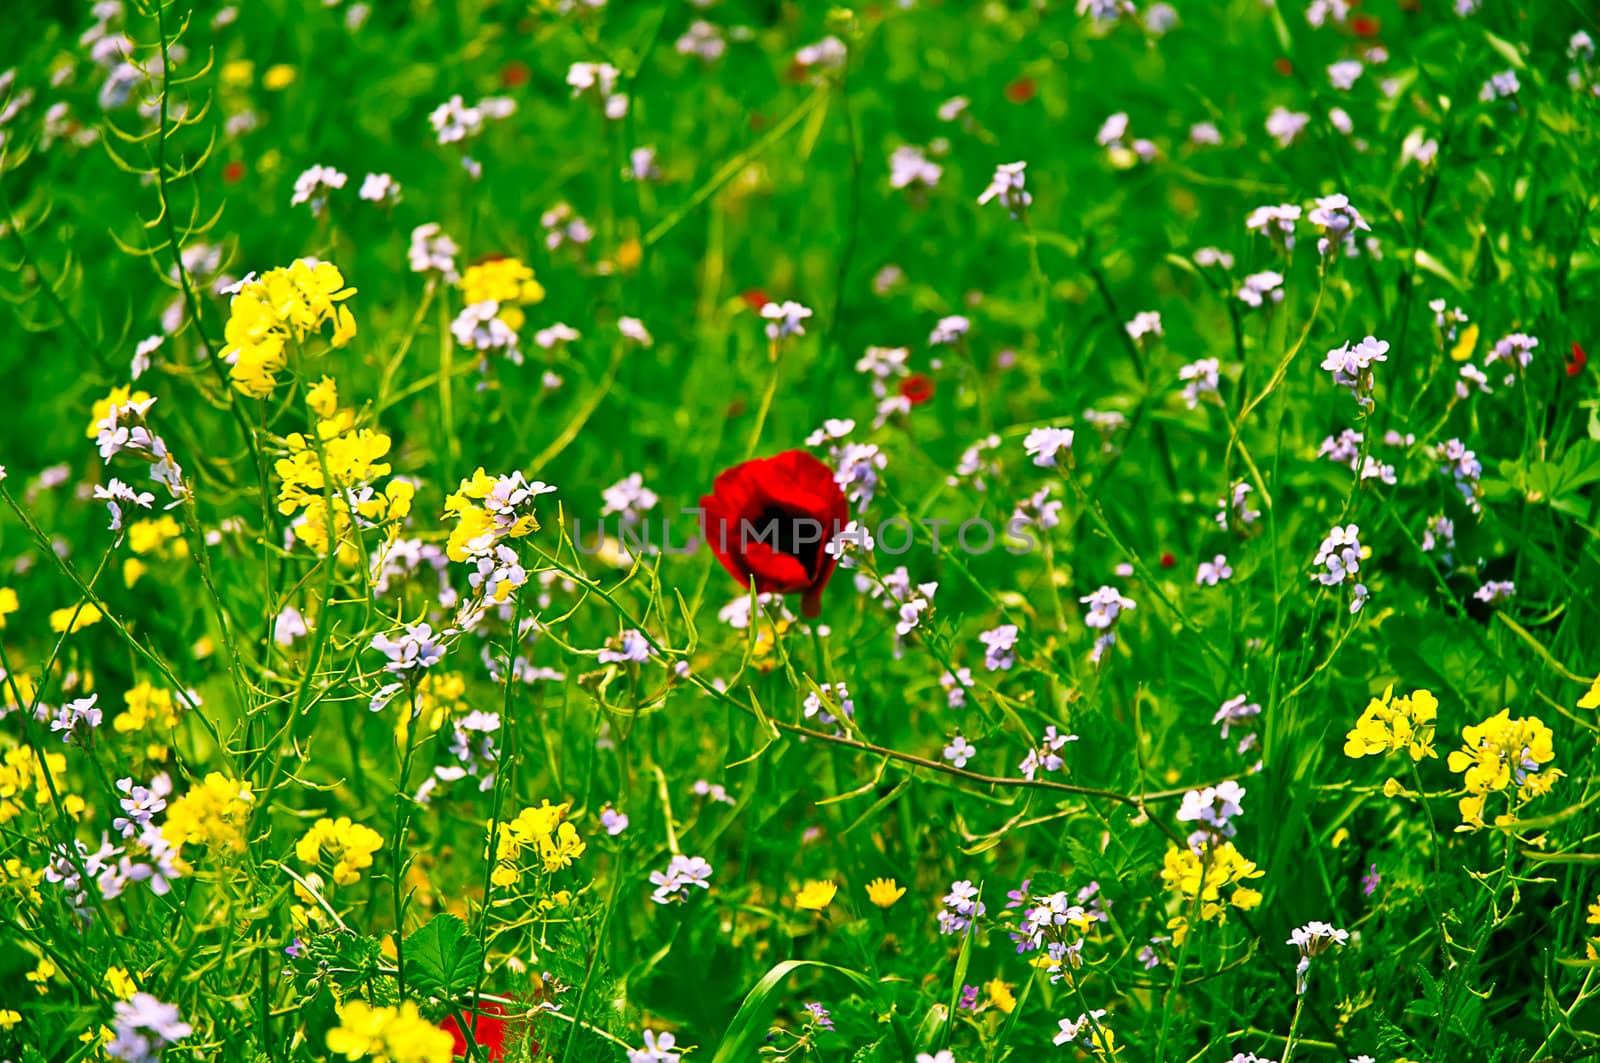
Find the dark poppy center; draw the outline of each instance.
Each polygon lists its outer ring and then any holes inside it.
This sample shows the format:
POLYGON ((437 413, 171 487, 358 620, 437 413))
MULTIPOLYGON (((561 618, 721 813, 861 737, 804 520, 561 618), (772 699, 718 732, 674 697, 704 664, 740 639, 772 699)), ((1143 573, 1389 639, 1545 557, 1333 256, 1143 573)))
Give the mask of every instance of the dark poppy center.
POLYGON ((779 506, 767 506, 753 522, 749 533, 751 543, 764 542, 776 552, 796 558, 800 562, 808 576, 816 573, 825 538, 825 529, 822 520, 808 514, 794 512, 779 506))

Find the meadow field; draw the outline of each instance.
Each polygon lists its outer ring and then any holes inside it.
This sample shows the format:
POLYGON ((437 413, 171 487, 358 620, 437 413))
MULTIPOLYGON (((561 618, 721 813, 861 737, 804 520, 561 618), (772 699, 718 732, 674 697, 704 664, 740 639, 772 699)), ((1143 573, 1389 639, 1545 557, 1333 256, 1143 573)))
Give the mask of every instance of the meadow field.
POLYGON ((0 1061, 149 1063, 1002 1063, 1515 1063, 1600 1059, 1600 373, 1600 9, 1579 0, 679 0, 16 0, 0 43, 0 584, 0 1061))

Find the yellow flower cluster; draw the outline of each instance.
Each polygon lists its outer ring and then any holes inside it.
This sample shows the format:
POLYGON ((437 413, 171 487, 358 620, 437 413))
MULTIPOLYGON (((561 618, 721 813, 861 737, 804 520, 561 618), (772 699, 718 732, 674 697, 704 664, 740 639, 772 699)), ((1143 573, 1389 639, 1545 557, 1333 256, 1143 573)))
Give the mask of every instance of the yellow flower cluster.
POLYGON ((132 555, 123 560, 124 583, 131 588, 148 570, 148 563, 140 557, 151 556, 163 559, 180 559, 188 556, 188 543, 183 539, 181 526, 169 513, 158 517, 130 522, 127 531, 127 543, 132 555))
POLYGON ((533 270, 517 259, 505 257, 492 259, 467 267, 458 284, 467 305, 491 301, 500 304, 496 316, 513 331, 519 331, 525 323, 525 315, 521 307, 541 302, 545 296, 545 288, 536 280, 533 270))
POLYGON ((377 832, 346 817, 335 820, 324 817, 319 819, 296 844, 296 856, 310 866, 329 868, 334 885, 350 885, 360 881, 360 871, 373 865, 373 854, 382 846, 382 838, 377 832))
POLYGON ((1200 854, 1188 846, 1169 846, 1161 874, 1164 886, 1176 896, 1181 913, 1169 921, 1174 944, 1181 945, 1188 932, 1188 914, 1197 898, 1199 903, 1198 914, 1201 921, 1225 923, 1227 909, 1252 910, 1260 904, 1263 894, 1243 883, 1263 876, 1264 872, 1239 852, 1232 842, 1207 843, 1200 854))
POLYGON ((43 879, 43 869, 33 869, 17 858, 8 858, 0 866, 0 893, 10 893, 24 903, 36 905, 42 903, 43 899, 39 887, 43 879))
POLYGON ((348 1061, 367 1060, 377 1063, 450 1063, 453 1055, 453 1037, 421 1016, 415 1003, 406 1000, 398 1006, 374 1007, 360 1000, 352 1000, 338 1006, 340 1025, 327 1033, 327 1047, 331 1053, 348 1061))
MULTIPOLYGON (((452 561, 463 562, 472 557, 489 553, 501 540, 529 535, 540 527, 531 506, 535 494, 519 473, 508 477, 492 477, 480 466, 472 476, 462 480, 456 493, 447 497, 445 505, 446 517, 456 521, 447 544, 447 555, 452 561)), ((497 590, 496 599, 504 600, 497 590)))
POLYGON ((130 733, 153 725, 160 730, 168 730, 177 725, 179 706, 171 693, 144 681, 126 692, 124 698, 126 709, 112 720, 113 726, 118 733, 130 733))
MULTIPOLYGON (((34 807, 43 807, 51 803, 51 792, 45 768, 60 788, 63 784, 67 765, 64 754, 47 752, 42 766, 31 748, 24 746, 8 751, 0 761, 0 824, 8 823, 23 813, 30 795, 34 807)), ((76 817, 85 807, 83 800, 75 795, 62 794, 63 809, 69 816, 76 817)))
MULTIPOLYGON (((471 712, 471 706, 466 700, 467 682, 461 672, 443 672, 427 671, 416 684, 417 718, 427 734, 436 733, 449 719, 471 712)), ((411 713, 402 713, 399 718, 395 730, 397 742, 403 748, 408 740, 411 713)))
POLYGON ((498 886, 512 886, 520 881, 524 868, 524 853, 530 850, 544 871, 553 872, 567 867, 586 851, 586 844, 571 823, 564 820, 570 809, 570 802, 552 806, 546 799, 537 807, 527 807, 514 819, 499 826, 492 882, 498 886))
POLYGON ((163 838, 175 849, 187 844, 239 852, 244 851, 244 831, 254 797, 250 784, 230 779, 218 771, 207 775, 204 781, 170 803, 162 829, 163 838))
POLYGON ((295 537, 321 555, 329 551, 327 519, 331 507, 340 560, 351 561, 360 554, 350 536, 352 508, 365 527, 408 515, 415 490, 408 481, 392 480, 381 494, 372 489, 370 482, 393 471, 385 459, 392 445, 389 435, 371 428, 356 428, 354 411, 338 409, 336 383, 326 376, 306 394, 308 405, 319 418, 314 439, 296 432, 287 437, 288 454, 274 464, 281 481, 277 507, 282 516, 302 515, 294 527, 295 537))
POLYGON ((1538 717, 1510 718, 1509 709, 1503 710, 1478 725, 1463 728, 1463 747, 1448 754, 1447 763, 1451 771, 1463 774, 1463 784, 1467 794, 1458 801, 1463 823, 1459 829, 1468 830, 1484 827, 1483 813, 1488 794, 1507 792, 1510 812, 1495 818, 1496 825, 1513 821, 1516 804, 1549 792, 1563 772, 1547 767, 1555 758, 1552 732, 1538 717))
POLYGON ((341 272, 330 263, 312 264, 301 258, 288 267, 270 270, 258 279, 244 282, 231 301, 222 355, 232 366, 230 376, 237 390, 256 399, 270 396, 286 363, 289 342, 298 343, 330 321, 334 327, 329 341, 335 347, 342 347, 356 334, 356 322, 344 301, 356 293, 354 288, 347 288, 341 272))
POLYGON ((1353 758, 1386 754, 1393 751, 1407 752, 1415 762, 1437 755, 1433 747, 1435 719, 1437 715, 1438 701, 1432 693, 1424 689, 1415 690, 1409 697, 1394 698, 1392 684, 1380 698, 1372 698, 1354 728, 1348 732, 1344 749, 1346 755, 1353 758))

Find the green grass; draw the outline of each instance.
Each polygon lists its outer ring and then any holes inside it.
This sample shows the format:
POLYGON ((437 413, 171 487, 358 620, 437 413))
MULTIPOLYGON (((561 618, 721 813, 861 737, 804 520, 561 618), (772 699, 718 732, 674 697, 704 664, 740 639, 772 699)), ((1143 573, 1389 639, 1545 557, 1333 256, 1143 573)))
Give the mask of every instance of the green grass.
POLYGON ((1596 672, 1600 670, 1600 387, 1596 367, 1597 76, 1573 34, 1598 34, 1592 10, 1371 0, 1316 27, 1296 3, 1185 3, 1165 33, 1158 4, 1104 23, 1064 2, 861 4, 378 4, 352 29, 352 2, 217 5, 131 0, 102 25, 82 4, 18 11, 1 51, 1 371, 9 388, 0 483, 0 1055, 21 1061, 131 1058, 128 1009, 171 1003, 189 1031, 149 1059, 441 1062, 428 1027, 492 1003, 505 1018, 504 1059, 627 1060, 654 1030, 696 1061, 1127 1061, 1568 1060, 1600 1053, 1596 672), (706 549, 591 550, 611 486, 638 472, 681 548, 719 472, 796 448, 832 417, 883 458, 874 495, 850 514, 878 534, 878 549, 829 581, 814 623, 793 596, 735 627, 749 594, 706 549), (336 347, 326 325, 291 339, 261 398, 234 386, 243 310, 217 287, 302 258, 337 265, 358 332, 336 347), (445 503, 478 468, 554 486, 533 502, 540 528, 500 540, 528 581, 484 609, 466 561, 443 559, 456 516, 445 503), (456 241, 458 270, 509 256, 544 288, 517 323, 522 361, 468 349, 452 334, 467 292, 407 263, 413 230, 432 222, 456 241), (1430 749, 1349 757, 1345 737, 1387 688, 1437 696, 1430 749), (1317 224, 1302 215, 1291 248, 1245 228, 1252 210, 1343 193, 1368 224, 1355 255, 1319 254, 1317 224), (114 387, 155 397, 143 419, 184 472, 174 496, 136 450, 101 460, 92 429, 114 387), (864 355, 900 346, 932 397, 882 419, 864 355), (1067 952, 1052 971, 1016 946, 1022 889, 1074 909, 1042 936, 1067 952), (971 548, 1044 488, 1060 507, 1031 550, 971 548), (515 104, 462 143, 439 144, 428 115, 453 96, 515 104), (1194 843, 1179 810, 1230 780, 1246 791, 1224 837, 1194 843), (1361 586, 1318 582, 1318 543, 1344 524, 1359 526, 1361 586), (398 675, 372 641, 428 622, 445 655, 398 675), (1330 351, 1371 335, 1390 345, 1353 394, 1320 366, 1330 351), (173 789, 150 832, 121 837, 119 800, 164 772, 173 789), (650 880, 676 857, 706 860, 710 886, 655 904, 650 880), (115 478, 155 497, 121 534, 91 490, 115 478), (572 63, 611 63, 626 114, 568 86, 572 63), (1314 957, 1301 995, 1290 934, 1316 920, 1350 935, 1314 957), (1026 161, 1027 210, 977 202, 999 164, 1026 161), (942 169, 933 188, 893 189, 890 156, 911 144, 942 169), (351 526, 346 493, 401 483, 415 499, 351 526), (941 933, 944 897, 966 880, 987 908, 968 930, 941 933), (1129 598, 1099 659, 1088 596, 1108 585, 1129 598), (320 213, 290 197, 313 164, 348 175, 320 213), (326 374, 351 417, 319 437, 307 394, 326 374), (804 335, 769 342, 762 300, 810 307, 804 335), (118 33, 132 40, 131 100, 104 101, 118 33), (1034 464, 1026 440, 1040 427, 1075 430, 1057 466, 1034 464), (1030 780, 1021 764, 1050 726, 1077 737, 1030 780), (708 61, 678 48, 697 18, 719 27, 725 51, 708 61), (494 763, 451 753, 487 715, 496 714, 494 763), (333 514, 342 545, 332 559, 289 529, 333 514), (566 203, 590 238, 550 247, 545 214, 566 203), (1016 624, 1015 664, 992 670, 979 635, 1016 624), (1281 274, 1281 300, 1250 307, 1239 286, 1264 270, 1281 274), (1217 359, 1218 387, 1186 402, 1181 368, 1217 359), (114 868, 158 862, 169 845, 170 892, 114 868), (805 70, 795 54, 832 35, 844 61, 805 70), (929 603, 902 636, 896 599, 930 582, 929 603), (627 629, 642 632, 645 661, 600 660, 627 629), (1453 439, 1482 465, 1460 490, 1444 448, 1453 439), (1538 339, 1526 368, 1491 353, 1518 332, 1538 339), (369 172, 401 183, 393 205, 357 196, 369 172), (1238 482, 1259 519, 1214 519, 1238 482), (1278 107, 1308 119, 1289 143, 1269 133, 1278 107), (1363 433, 1346 462, 1318 452, 1345 428, 1363 433), (991 433, 981 488, 957 467, 991 433), (1218 708, 1238 696, 1261 710, 1219 729, 1218 708), (809 882, 838 886, 819 912, 796 903, 809 882), (1470 786, 1488 793, 1483 825, 1462 822, 1470 786), (59 731, 91 691, 104 718, 59 731), (350 468, 358 428, 389 440, 350 468), (929 337, 952 314, 971 322, 954 345, 929 337), (580 335, 546 350, 534 336, 560 322, 580 335), (1221 554, 1233 574, 1209 587, 1196 570, 1221 554), (1510 70, 1518 90, 1484 101, 1484 83, 1510 70), (1341 90, 1327 68, 1353 58, 1365 69, 1341 90), (1140 311, 1160 312, 1159 336, 1125 329, 1140 311), (882 908, 867 893, 879 877, 905 890, 882 908), (631 153, 646 146, 660 173, 636 180, 631 153), (963 768, 943 752, 958 734, 977 749, 963 768), (367 1004, 379 1039, 347 1041, 367 1004), (1119 111, 1129 129, 1109 146, 1096 137, 1119 111), (626 339, 621 318, 642 320, 652 345, 626 339), (165 336, 135 381, 135 347, 165 336), (308 630, 276 640, 292 608, 308 630), (280 510, 286 476, 306 494, 280 510), (61 632, 89 604, 101 619, 61 632))

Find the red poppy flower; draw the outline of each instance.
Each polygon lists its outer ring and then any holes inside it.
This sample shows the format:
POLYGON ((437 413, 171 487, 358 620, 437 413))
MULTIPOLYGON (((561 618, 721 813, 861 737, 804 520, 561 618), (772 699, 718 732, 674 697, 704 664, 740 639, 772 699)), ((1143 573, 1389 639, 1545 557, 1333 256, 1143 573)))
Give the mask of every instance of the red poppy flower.
POLYGON ((1581 374, 1588 362, 1588 356, 1578 342, 1574 341, 1571 346, 1571 356, 1565 363, 1566 372, 1569 377, 1575 377, 1581 374))
POLYGON ((716 477, 712 493, 701 498, 702 529, 716 558, 742 586, 754 585, 758 593, 802 593, 802 613, 810 619, 820 614, 820 598, 837 561, 823 549, 848 520, 848 504, 829 467, 807 452, 797 449, 735 465, 716 477))
POLYGON ((1015 104, 1023 104, 1033 99, 1037 90, 1036 82, 1032 78, 1023 76, 1018 78, 1007 85, 1004 90, 1004 95, 1007 100, 1015 104))
MULTIPOLYGON (((473 1039, 477 1045, 488 1050, 488 1056, 492 1063, 500 1063, 504 1060, 509 1023, 502 1017, 506 1011, 501 1005, 488 1001, 480 1001, 478 1013, 470 1015, 473 1039)), ((468 1054, 468 1043, 454 1017, 447 1017, 439 1024, 440 1028, 451 1035, 454 1041, 453 1058, 466 1058, 468 1054)), ((537 1046, 533 1052, 537 1056, 537 1046)))
POLYGON ((767 293, 761 288, 751 288, 741 293, 739 297, 750 309, 758 312, 771 300, 767 293))
POLYGON ((1290 60, 1285 57, 1280 57, 1274 61, 1274 68, 1278 74, 1285 77, 1290 76, 1293 72, 1293 66, 1290 60))
POLYGON ((502 68, 500 77, 502 86, 508 88, 515 88, 528 84, 531 78, 531 72, 528 65, 518 60, 511 60, 502 68))
POLYGON ((1381 24, 1378 18, 1367 15, 1355 15, 1350 21, 1350 27, 1357 36, 1365 38, 1375 37, 1381 29, 1381 24))
POLYGON ((245 167, 242 162, 235 160, 227 163, 223 169, 222 176, 225 183, 232 184, 238 183, 245 175, 245 167))
POLYGON ((1164 569, 1170 569, 1176 566, 1176 557, 1172 552, 1168 551, 1162 553, 1159 557, 1159 564, 1164 569))
POLYGON ((907 399, 914 406, 919 405, 931 399, 934 393, 934 381, 925 374, 913 373, 902 380, 899 389, 901 396, 907 399))

